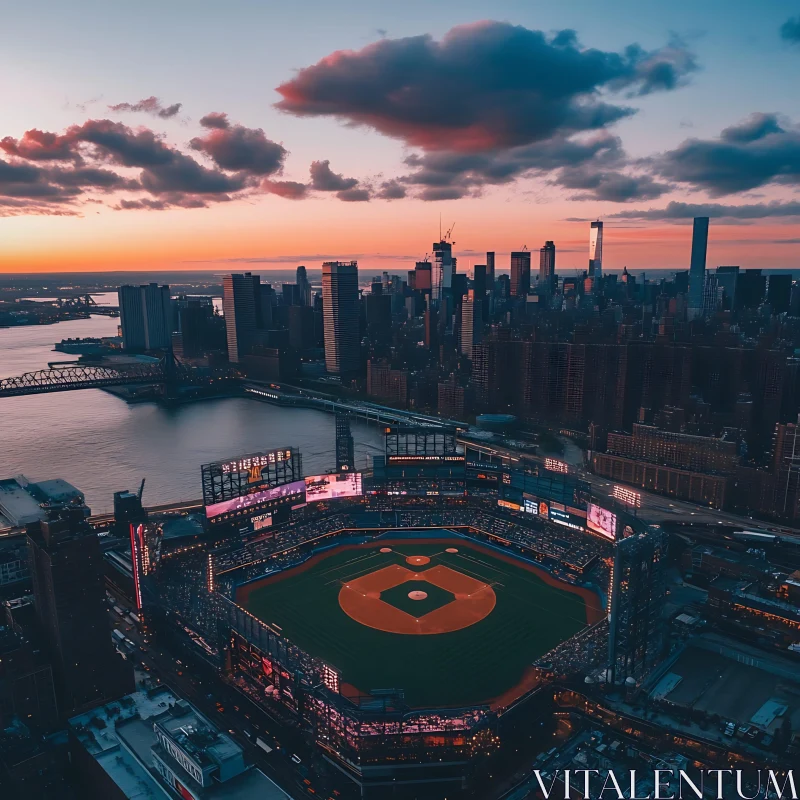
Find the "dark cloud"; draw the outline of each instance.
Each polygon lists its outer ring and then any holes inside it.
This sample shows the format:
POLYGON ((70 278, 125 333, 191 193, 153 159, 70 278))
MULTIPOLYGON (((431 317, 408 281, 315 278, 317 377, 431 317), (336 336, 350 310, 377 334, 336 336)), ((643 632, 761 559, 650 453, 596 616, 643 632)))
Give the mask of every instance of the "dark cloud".
POLYGON ((167 194, 163 199, 155 200, 147 198, 143 198, 135 200, 123 199, 115 206, 113 206, 114 210, 139 210, 160 211, 175 208, 193 209, 208 207, 203 199, 188 195, 183 195, 179 193, 167 194))
MULTIPOLYGON (((77 186, 60 185, 52 179, 59 172, 28 164, 13 164, 0 159, 0 197, 9 198, 34 198, 49 203, 58 203, 69 202, 82 192, 77 186)), ((14 207, 21 207, 18 203, 14 207)))
POLYGON ((793 44, 800 44, 800 16, 787 19, 782 25, 780 29, 780 34, 782 39, 793 44))
POLYGON ((370 193, 368 189, 354 187, 337 192, 336 197, 340 200, 346 202, 362 202, 369 201, 371 197, 370 193))
POLYGON ((89 120, 81 125, 73 125, 60 135, 31 130, 18 140, 7 137, 2 144, 3 150, 20 160, 14 163, 0 161, 0 194, 9 197, 40 198, 48 203, 71 203, 88 191, 110 193, 124 190, 145 191, 158 197, 154 202, 127 200, 114 207, 121 209, 175 207, 191 208, 204 206, 209 201, 226 201, 235 193, 252 188, 254 181, 246 172, 231 173, 203 166, 188 155, 170 146, 154 131, 144 128, 133 130, 124 124, 107 120, 89 120), (40 162, 73 161, 71 166, 40 166, 40 162), (136 179, 124 173, 125 168, 142 170, 136 179), (108 167, 123 167, 122 174, 108 167))
POLYGON ((376 196, 382 199, 392 200, 406 198, 407 192, 405 187, 396 180, 390 180, 382 183, 380 188, 376 196))
POLYGON ((234 171, 242 171, 261 176, 272 175, 281 171, 288 151, 281 145, 268 139, 262 129, 253 129, 242 126, 226 124, 226 127, 215 126, 205 136, 192 139, 190 145, 193 149, 207 155, 222 169, 234 171))
POLYGON ((73 161, 77 156, 74 151, 73 142, 67 137, 36 129, 32 129, 25 132, 23 136, 18 140, 8 136, 0 140, 0 149, 9 155, 32 161, 73 161))
POLYGON ((800 216, 800 201, 782 202, 778 201, 760 204, 729 205, 713 203, 689 203, 672 201, 664 209, 632 210, 623 211, 608 215, 613 218, 651 220, 688 220, 700 216, 705 216, 721 219, 727 218, 741 220, 746 220, 800 216))
POLYGON ((276 105, 284 111, 301 116, 332 116, 353 124, 362 124, 426 150, 491 151, 602 128, 633 113, 633 109, 601 99, 601 93, 645 94, 675 88, 697 67, 690 53, 677 43, 650 53, 635 45, 620 53, 583 48, 571 30, 548 37, 544 33, 505 23, 488 21, 454 27, 438 42, 427 36, 380 40, 358 51, 339 51, 300 71, 296 77, 277 88, 283 99, 276 105))
POLYGON ((752 113, 748 118, 737 124, 724 129, 719 136, 725 141, 737 143, 747 143, 759 140, 770 134, 777 133, 785 133, 776 114, 760 113, 752 113))
POLYGON ((206 168, 187 155, 174 151, 171 159, 166 163, 143 169, 140 180, 143 188, 153 194, 161 194, 171 192, 208 195, 220 195, 219 200, 229 200, 228 193, 239 191, 247 187, 246 177, 239 175, 229 175, 219 170, 206 168))
POLYGON ((463 198, 469 194, 469 189, 458 187, 429 187, 422 190, 416 197, 424 201, 434 201, 453 200, 463 198))
POLYGON ((65 135, 76 146, 82 143, 94 145, 97 149, 98 156, 120 166, 146 168, 169 164, 177 151, 165 144, 162 137, 151 130, 144 128, 134 131, 124 124, 107 120, 89 120, 82 125, 69 128, 65 135))
POLYGON ((200 125, 207 128, 224 129, 229 127, 230 123, 226 113, 222 112, 211 112, 200 119, 200 125))
POLYGON ((342 192, 355 188, 358 184, 357 178, 346 178, 341 174, 334 173, 331 169, 329 160, 315 161, 310 166, 311 188, 318 191, 329 192, 342 192))
POLYGON ((99 168, 82 167, 71 170, 52 170, 49 174, 52 181, 63 186, 90 187, 107 190, 130 189, 136 189, 140 187, 137 181, 126 178, 110 170, 99 168))
POLYGON ((755 114, 741 123, 725 129, 718 140, 688 139, 677 148, 651 160, 652 167, 662 177, 708 191, 714 197, 748 190, 774 183, 793 185, 800 183, 800 130, 795 126, 782 126, 774 114, 755 114))
POLYGON ((288 199, 298 200, 307 197, 309 187, 305 184, 293 181, 276 181, 269 179, 264 179, 261 184, 262 191, 273 194, 288 199))
POLYGON ((182 106, 180 102, 165 107, 158 98, 154 96, 150 96, 135 103, 121 103, 108 106, 109 110, 116 112, 141 112, 164 119, 171 118, 178 114, 182 106))
POLYGON ((114 210, 164 210, 169 208, 169 204, 163 201, 157 201, 144 198, 139 200, 132 200, 122 199, 118 205, 114 206, 114 210))
POLYGON ((603 170, 592 167, 579 166, 562 169, 553 182, 567 189, 585 190, 572 198, 578 200, 595 200, 613 202, 627 202, 654 199, 669 191, 670 187, 665 184, 656 182, 650 175, 634 175, 612 170, 603 170))
POLYGON ((404 183, 432 188, 452 188, 452 192, 425 192, 422 199, 452 199, 484 186, 506 184, 526 175, 551 175, 550 182, 571 189, 591 190, 594 197, 618 202, 636 199, 651 199, 660 195, 666 188, 647 176, 628 175, 623 172, 627 160, 620 140, 605 130, 587 136, 571 139, 555 137, 546 141, 493 153, 430 152, 421 155, 413 154, 406 159, 406 164, 416 170, 398 179, 404 183))

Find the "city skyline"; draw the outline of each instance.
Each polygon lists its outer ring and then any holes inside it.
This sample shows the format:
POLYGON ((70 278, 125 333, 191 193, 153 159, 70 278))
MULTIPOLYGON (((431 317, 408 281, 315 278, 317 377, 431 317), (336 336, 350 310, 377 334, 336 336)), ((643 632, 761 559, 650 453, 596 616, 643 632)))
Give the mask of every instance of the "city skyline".
POLYGON ((31 8, 13 8, 5 20, 18 34, 0 58, 15 84, 5 92, 0 147, 0 213, 4 245, 0 253, 0 273, 183 269, 228 272, 293 268, 300 262, 315 270, 327 260, 358 260, 362 272, 403 272, 430 252, 441 221, 445 229, 456 223, 453 252, 462 273, 496 250, 499 270, 508 270, 508 253, 554 240, 561 272, 587 268, 589 221, 604 221, 604 270, 689 269, 693 217, 711 217, 707 267, 726 264, 769 269, 796 267, 800 210, 794 194, 800 172, 800 110, 791 83, 800 59, 796 5, 777 2, 754 19, 744 3, 726 4, 725 13, 680 2, 654 16, 626 2, 598 18, 584 1, 564 9, 538 4, 473 2, 465 5, 386 10, 351 2, 334 12, 319 6, 312 15, 282 8, 279 19, 241 3, 220 10, 201 5, 189 24, 174 10, 160 12, 156 31, 147 12, 133 20, 112 9, 89 30, 74 22, 82 15, 53 10, 44 21, 31 8), (224 24, 237 33, 230 43, 217 37, 224 24), (145 35, 151 46, 145 59, 138 50, 145 35), (543 82, 554 70, 567 79, 543 82), (289 34, 302 26, 303 40, 289 34), (62 46, 65 32, 75 47, 62 46))

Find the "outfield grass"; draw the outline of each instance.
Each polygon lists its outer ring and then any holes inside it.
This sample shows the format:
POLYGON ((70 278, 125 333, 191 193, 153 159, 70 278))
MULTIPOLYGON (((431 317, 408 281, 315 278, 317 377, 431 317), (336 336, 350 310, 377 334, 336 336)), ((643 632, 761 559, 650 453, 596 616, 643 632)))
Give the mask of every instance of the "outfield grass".
POLYGON ((342 679, 365 693, 373 689, 402 688, 411 707, 464 706, 487 702, 513 689, 533 661, 587 625, 587 602, 564 583, 563 589, 549 584, 519 562, 509 562, 467 542, 449 539, 434 543, 416 543, 412 540, 376 543, 364 548, 339 548, 311 563, 239 592, 240 602, 253 614, 267 623, 278 625, 292 642, 342 671, 342 679), (497 599, 495 609, 484 619, 470 627, 449 633, 421 636, 387 633, 364 626, 344 614, 337 600, 343 582, 392 564, 405 564, 405 556, 422 555, 431 557, 429 568, 441 563, 493 586, 497 599), (456 555, 444 552, 446 547, 458 547, 456 555), (379 553, 380 547, 391 546, 392 553, 379 553))

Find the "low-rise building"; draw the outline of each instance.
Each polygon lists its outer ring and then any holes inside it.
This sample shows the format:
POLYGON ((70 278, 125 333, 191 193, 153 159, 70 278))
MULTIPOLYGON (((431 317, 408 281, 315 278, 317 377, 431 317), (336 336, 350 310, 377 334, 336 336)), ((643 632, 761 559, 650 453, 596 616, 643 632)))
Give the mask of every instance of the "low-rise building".
POLYGON ((227 800, 288 800, 290 796, 259 770, 245 764, 243 750, 232 738, 215 727, 192 706, 164 687, 149 691, 139 691, 69 720, 70 749, 72 761, 89 796, 102 797, 106 800, 163 800, 172 796, 184 800, 212 800, 217 797, 227 800))

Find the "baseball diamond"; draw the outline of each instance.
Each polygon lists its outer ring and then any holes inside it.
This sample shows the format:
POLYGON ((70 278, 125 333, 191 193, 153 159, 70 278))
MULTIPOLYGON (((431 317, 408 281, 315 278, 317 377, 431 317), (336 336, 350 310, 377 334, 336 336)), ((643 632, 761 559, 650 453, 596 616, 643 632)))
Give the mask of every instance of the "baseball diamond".
POLYGON ((303 564, 238 587, 235 600, 257 618, 280 629, 282 634, 308 653, 317 656, 340 672, 343 693, 357 695, 377 689, 403 689, 408 705, 414 708, 487 704, 503 707, 536 684, 531 663, 603 616, 600 599, 594 592, 559 580, 526 560, 467 540, 438 539, 427 530, 423 538, 386 538, 365 544, 344 544, 316 555, 303 564))

